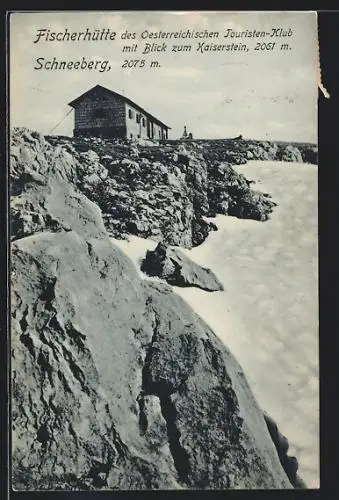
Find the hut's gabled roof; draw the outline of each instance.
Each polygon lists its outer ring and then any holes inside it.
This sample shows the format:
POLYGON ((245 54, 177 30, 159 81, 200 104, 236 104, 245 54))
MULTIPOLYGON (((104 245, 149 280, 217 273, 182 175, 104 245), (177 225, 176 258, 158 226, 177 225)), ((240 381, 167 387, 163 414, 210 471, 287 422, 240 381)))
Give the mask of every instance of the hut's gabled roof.
POLYGON ((99 89, 104 91, 111 95, 119 98, 130 105, 134 108, 150 117, 153 121, 168 129, 172 129, 170 127, 133 101, 126 97, 116 92, 106 88, 100 85, 96 85, 75 99, 68 103, 68 105, 74 108, 86 97, 90 96, 92 92, 99 89))

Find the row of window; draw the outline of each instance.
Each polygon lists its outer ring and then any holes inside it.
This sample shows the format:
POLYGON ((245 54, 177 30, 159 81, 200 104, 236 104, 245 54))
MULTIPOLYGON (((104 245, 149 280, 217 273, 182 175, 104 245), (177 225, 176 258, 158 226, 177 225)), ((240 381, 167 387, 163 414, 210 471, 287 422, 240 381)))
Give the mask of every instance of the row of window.
MULTIPOLYGON (((166 137, 166 135, 164 131, 159 130, 158 133, 159 139, 163 139, 161 138, 165 139, 166 137)), ((133 139, 134 135, 133 137, 133 133, 130 133, 130 138, 133 139)), ((138 133, 137 137, 140 138, 140 136, 138 133)))
MULTIPOLYGON (((100 108, 96 108, 92 113, 92 118, 97 119, 99 119, 108 118, 108 115, 107 110, 100 108)), ((146 121, 144 117, 138 113, 136 113, 136 122, 138 123, 142 122, 142 126, 145 127, 146 125, 146 121)), ((130 119, 134 119, 134 113, 132 109, 128 109, 128 115, 130 119)), ((165 133, 164 131, 158 130, 158 134, 160 139, 165 137, 165 133)), ((153 135, 153 125, 152 128, 152 132, 151 132, 153 135)), ((131 138, 133 137, 131 133, 131 138)))
MULTIPOLYGON (((142 126, 145 127, 146 125, 146 121, 144 117, 143 117, 138 113, 136 113, 136 122, 138 123, 142 122, 142 126)), ((129 109, 128 111, 128 115, 130 119, 132 119, 134 118, 134 114, 133 110, 129 109)))

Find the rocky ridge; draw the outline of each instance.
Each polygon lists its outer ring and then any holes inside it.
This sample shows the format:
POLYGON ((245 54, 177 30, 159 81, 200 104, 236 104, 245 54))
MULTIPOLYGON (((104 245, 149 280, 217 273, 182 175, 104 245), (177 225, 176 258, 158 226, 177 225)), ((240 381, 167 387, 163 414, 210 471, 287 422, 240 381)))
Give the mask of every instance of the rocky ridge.
MULTIPOLYGON (((49 143, 69 153, 76 161, 76 186, 101 208, 106 228, 112 237, 123 238, 130 234, 165 242, 170 245, 190 248, 203 242, 211 230, 217 229, 214 224, 206 221, 205 217, 214 217, 217 213, 263 221, 267 220, 275 205, 268 194, 253 190, 250 182, 241 174, 236 172, 229 161, 238 162, 223 148, 223 156, 217 153, 221 149, 211 145, 202 145, 194 142, 184 143, 145 144, 145 141, 136 142, 95 138, 80 138, 46 137, 49 143)), ((245 152, 234 152, 245 161, 245 152)))
POLYGON ((81 165, 78 157, 60 146, 54 146, 36 133, 21 129, 14 132, 11 152, 12 196, 11 303, 12 316, 12 449, 13 485, 16 490, 43 489, 117 489, 292 488, 291 484, 281 464, 261 410, 258 406, 239 364, 206 324, 167 285, 140 280, 132 263, 110 241, 99 207, 84 194, 85 189, 93 190, 93 178, 107 175, 92 153, 86 152, 81 165))

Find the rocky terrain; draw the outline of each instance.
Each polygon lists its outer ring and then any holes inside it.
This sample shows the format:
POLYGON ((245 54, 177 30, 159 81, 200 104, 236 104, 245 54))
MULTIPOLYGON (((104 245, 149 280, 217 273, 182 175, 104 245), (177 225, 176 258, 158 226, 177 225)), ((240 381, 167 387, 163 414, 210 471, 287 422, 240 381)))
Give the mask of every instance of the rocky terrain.
POLYGON ((295 470, 289 480, 261 410, 254 398, 241 367, 213 332, 168 285, 141 280, 131 262, 109 239, 109 235, 122 238, 127 234, 145 235, 188 248, 203 240, 211 228, 203 217, 218 212, 265 220, 274 206, 269 196, 251 191, 249 182, 227 163, 211 165, 199 145, 138 146, 128 143, 114 144, 99 140, 47 138, 24 129, 16 129, 12 135, 11 160, 11 222, 12 396, 12 447, 13 487, 18 490, 41 489, 225 489, 290 488, 294 486, 295 470))
POLYGON ((75 138, 50 136, 45 139, 58 149, 66 151, 75 159, 76 166, 73 179, 77 187, 101 208, 106 228, 110 235, 119 239, 131 234, 166 242, 171 245, 189 248, 201 244, 215 226, 205 221, 205 217, 213 217, 218 213, 264 221, 268 219, 275 204, 268 194, 251 189, 251 182, 232 168, 232 164, 246 163, 250 159, 283 159, 291 161, 310 161, 312 147, 307 147, 301 151, 294 146, 236 140, 231 141, 170 141, 160 144, 140 140, 136 142, 95 138, 75 138))

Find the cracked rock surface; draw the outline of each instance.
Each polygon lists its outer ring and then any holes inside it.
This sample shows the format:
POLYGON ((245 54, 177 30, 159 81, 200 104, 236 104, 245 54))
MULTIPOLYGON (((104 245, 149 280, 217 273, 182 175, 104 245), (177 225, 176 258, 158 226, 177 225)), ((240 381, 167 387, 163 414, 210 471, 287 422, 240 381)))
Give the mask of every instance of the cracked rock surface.
POLYGON ((254 397, 239 364, 206 324, 165 284, 141 280, 129 259, 109 241, 98 207, 72 184, 75 164, 70 156, 26 132, 28 137, 17 142, 12 166, 15 179, 13 203, 17 217, 12 227, 13 237, 11 252, 12 435, 13 487, 18 490, 72 489, 76 490, 111 489, 259 488, 291 488, 267 428, 263 414, 254 397), (38 156, 35 141, 40 141, 38 156))

